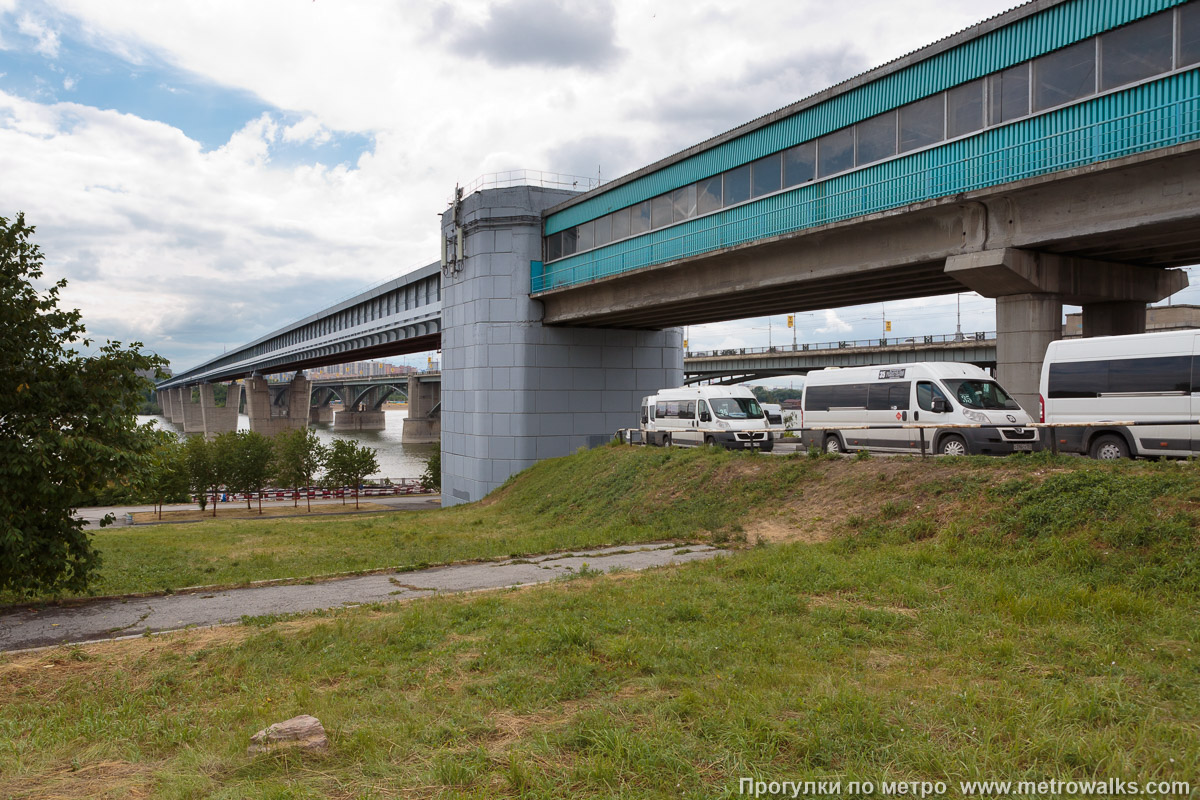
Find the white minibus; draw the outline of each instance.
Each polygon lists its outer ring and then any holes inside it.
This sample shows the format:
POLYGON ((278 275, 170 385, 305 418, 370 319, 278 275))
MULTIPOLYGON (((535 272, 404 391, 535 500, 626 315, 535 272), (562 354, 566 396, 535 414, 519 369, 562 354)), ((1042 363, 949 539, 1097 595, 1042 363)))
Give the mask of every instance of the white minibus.
POLYGON ((929 451, 948 455, 1001 454, 1035 450, 1038 443, 1038 431, 1028 427, 1033 421, 996 381, 975 365, 947 362, 923 362, 866 367, 832 368, 809 372, 804 383, 801 416, 803 446, 834 452, 868 449, 889 452, 921 452, 922 444, 920 429, 897 427, 912 423, 944 425, 961 424, 1001 425, 1006 427, 925 429, 923 446, 929 451))
POLYGON ((641 429, 643 441, 647 444, 664 446, 677 445, 721 445, 729 449, 758 449, 770 452, 774 446, 774 437, 761 406, 750 389, 737 386, 700 386, 659 390, 657 394, 643 398, 641 406, 641 429))
POLYGON ((1041 421, 1049 424, 1094 423, 1083 427, 1055 428, 1054 435, 1059 451, 1084 453, 1098 459, 1117 459, 1135 456, 1190 457, 1200 452, 1200 427, 1193 425, 1123 425, 1119 422, 1168 422, 1195 421, 1200 413, 1200 331, 1185 330, 1141 334, 1052 341, 1048 346, 1040 378, 1041 421))

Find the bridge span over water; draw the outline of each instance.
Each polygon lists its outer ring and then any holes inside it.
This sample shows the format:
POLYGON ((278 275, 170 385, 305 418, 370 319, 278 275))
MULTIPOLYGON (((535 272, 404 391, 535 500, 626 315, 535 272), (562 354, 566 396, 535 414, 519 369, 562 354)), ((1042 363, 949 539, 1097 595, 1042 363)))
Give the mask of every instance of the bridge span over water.
MULTIPOLYGON (((684 381, 681 325, 974 290, 997 301, 997 375, 1028 408, 1036 401, 1036 375, 1047 343, 1061 336, 1062 304, 1082 305, 1084 336, 1142 331, 1146 306, 1187 286, 1179 267, 1200 262, 1200 0, 1033 0, 1017 8, 587 192, 528 185, 460 192, 442 218, 443 258, 424 275, 426 306, 436 297, 443 366, 442 453, 444 500, 450 504, 477 499, 532 462, 604 440, 628 421, 642 393, 684 381)), ((321 315, 247 346, 233 363, 211 363, 179 375, 177 385, 270 371, 399 352, 423 338, 433 345, 432 315, 424 332, 390 336, 359 313, 353 326, 329 331, 321 315)))

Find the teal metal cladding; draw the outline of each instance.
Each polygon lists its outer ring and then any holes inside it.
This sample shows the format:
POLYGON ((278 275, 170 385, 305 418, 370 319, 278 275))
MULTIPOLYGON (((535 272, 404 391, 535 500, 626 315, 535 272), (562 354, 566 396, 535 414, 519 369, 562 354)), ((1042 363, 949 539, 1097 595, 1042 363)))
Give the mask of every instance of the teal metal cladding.
POLYGON ((1200 138, 1200 69, 1195 69, 983 132, 979 134, 822 181, 552 262, 531 276, 532 292, 577 284, 652 265, 918 202, 988 187, 1200 138))
POLYGON ((546 218, 544 233, 549 235, 817 137, 960 84, 984 76, 1149 15, 1183 4, 1187 0, 1071 0, 1020 20, 766 126, 574 205, 546 218))

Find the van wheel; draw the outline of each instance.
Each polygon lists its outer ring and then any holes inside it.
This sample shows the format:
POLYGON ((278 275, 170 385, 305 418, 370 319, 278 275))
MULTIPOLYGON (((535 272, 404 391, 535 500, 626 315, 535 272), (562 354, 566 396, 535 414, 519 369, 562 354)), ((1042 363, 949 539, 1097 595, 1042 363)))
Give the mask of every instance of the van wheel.
POLYGON ((1110 434, 1106 434, 1096 438, 1090 447, 1089 454, 1093 459, 1102 460, 1120 460, 1129 458, 1130 454, 1127 444, 1121 437, 1110 434))
POLYGON ((824 444, 824 451, 828 453, 839 453, 843 452, 840 439, 837 435, 831 435, 826 437, 824 444))
POLYGON ((955 435, 949 435, 943 438, 939 446, 939 452, 944 455, 955 456, 964 456, 970 454, 965 441, 962 437, 955 435))
POLYGON ((672 443, 670 434, 664 434, 662 441, 662 446, 667 447, 671 447, 672 443))
POLYGON ((707 446, 715 446, 716 442, 715 437, 711 435, 706 435, 704 441, 707 446))

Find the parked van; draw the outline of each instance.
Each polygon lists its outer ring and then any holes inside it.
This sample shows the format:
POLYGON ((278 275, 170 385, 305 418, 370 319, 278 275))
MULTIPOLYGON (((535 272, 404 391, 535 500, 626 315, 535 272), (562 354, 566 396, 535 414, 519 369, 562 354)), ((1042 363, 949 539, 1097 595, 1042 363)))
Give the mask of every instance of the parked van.
POLYGON ((1116 459, 1137 456, 1189 457, 1200 453, 1200 427, 1193 425, 1122 425, 1116 423, 1196 420, 1200 414, 1200 331, 1189 330, 1053 341, 1048 346, 1040 378, 1041 421, 1052 424, 1091 422, 1095 425, 1057 429, 1054 434, 1060 451, 1085 453, 1098 459, 1116 459))
POLYGON ((730 449, 754 448, 770 452, 774 446, 774 435, 770 430, 762 407, 749 388, 733 386, 702 386, 660 390, 657 394, 643 398, 641 406, 641 426, 643 442, 661 446, 718 444, 730 449))
POLYGON ((802 397, 801 425, 803 445, 833 452, 867 449, 884 452, 921 452, 921 435, 919 429, 881 426, 899 426, 909 423, 932 424, 995 424, 1013 427, 989 428, 928 429, 923 433, 926 451, 950 455, 1003 454, 1037 449, 1038 431, 1028 427, 1033 421, 996 381, 975 365, 947 362, 923 362, 903 364, 819 370, 807 374, 802 397), (863 429, 806 430, 811 427, 839 426, 867 426, 863 429))
POLYGON ((760 403, 767 419, 768 425, 772 427, 784 427, 784 420, 782 406, 778 404, 760 403))

